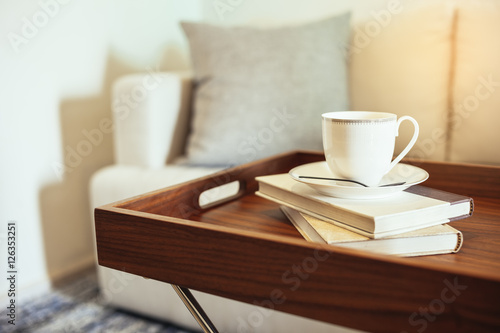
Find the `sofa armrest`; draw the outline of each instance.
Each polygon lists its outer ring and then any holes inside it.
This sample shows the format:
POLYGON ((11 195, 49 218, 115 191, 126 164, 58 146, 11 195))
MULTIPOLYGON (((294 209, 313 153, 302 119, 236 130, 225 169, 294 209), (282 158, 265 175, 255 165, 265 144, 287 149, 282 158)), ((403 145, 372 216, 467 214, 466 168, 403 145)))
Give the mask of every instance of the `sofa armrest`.
POLYGON ((161 167, 183 153, 188 129, 192 75, 188 72, 151 72, 127 75, 116 80, 112 87, 114 130, 114 144, 115 164, 134 165, 155 168, 161 167))

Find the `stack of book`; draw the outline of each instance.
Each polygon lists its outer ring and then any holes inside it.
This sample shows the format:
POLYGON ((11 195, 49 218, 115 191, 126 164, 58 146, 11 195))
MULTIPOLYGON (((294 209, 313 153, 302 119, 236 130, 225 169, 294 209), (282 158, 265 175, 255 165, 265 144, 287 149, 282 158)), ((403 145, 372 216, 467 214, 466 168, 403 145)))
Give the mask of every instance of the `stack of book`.
POLYGON ((344 199, 327 196, 319 193, 307 185, 296 181, 287 174, 279 174, 257 177, 259 188, 256 194, 279 204, 285 214, 304 237, 309 240, 345 247, 363 249, 379 253, 403 256, 415 256, 458 252, 463 242, 462 233, 447 223, 471 216, 473 211, 473 202, 472 198, 418 185, 413 186, 401 192, 386 198, 367 200, 344 199))

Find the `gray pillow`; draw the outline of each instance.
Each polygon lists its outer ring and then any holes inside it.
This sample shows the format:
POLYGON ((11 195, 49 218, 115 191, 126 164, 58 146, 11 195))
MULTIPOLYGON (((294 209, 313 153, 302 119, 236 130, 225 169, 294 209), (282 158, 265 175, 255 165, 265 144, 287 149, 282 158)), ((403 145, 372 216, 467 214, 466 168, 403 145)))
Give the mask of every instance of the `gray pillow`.
POLYGON ((289 150, 302 149, 322 150, 321 127, 321 113, 348 109, 346 46, 349 40, 350 13, 312 23, 269 29, 245 27, 222 27, 201 23, 180 23, 189 41, 195 81, 192 122, 186 152, 188 163, 206 165, 235 165, 289 150))

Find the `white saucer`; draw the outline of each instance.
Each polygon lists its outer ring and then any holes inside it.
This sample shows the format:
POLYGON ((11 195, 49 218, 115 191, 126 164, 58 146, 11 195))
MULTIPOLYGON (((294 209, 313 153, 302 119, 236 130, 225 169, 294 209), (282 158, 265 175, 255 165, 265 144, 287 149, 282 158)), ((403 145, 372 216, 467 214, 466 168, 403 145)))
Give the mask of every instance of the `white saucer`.
POLYGON ((343 178, 333 173, 329 168, 326 162, 322 161, 303 165, 293 168, 289 173, 291 177, 298 181, 306 184, 310 186, 320 193, 329 196, 352 199, 371 199, 387 197, 400 192, 412 186, 423 182, 430 176, 425 170, 408 164, 399 163, 387 174, 382 179, 378 186, 372 187, 366 187, 353 183, 338 181, 322 180, 299 178, 299 176, 310 176, 332 178, 343 178), (402 185, 379 187, 381 185, 395 183, 406 182, 402 185))

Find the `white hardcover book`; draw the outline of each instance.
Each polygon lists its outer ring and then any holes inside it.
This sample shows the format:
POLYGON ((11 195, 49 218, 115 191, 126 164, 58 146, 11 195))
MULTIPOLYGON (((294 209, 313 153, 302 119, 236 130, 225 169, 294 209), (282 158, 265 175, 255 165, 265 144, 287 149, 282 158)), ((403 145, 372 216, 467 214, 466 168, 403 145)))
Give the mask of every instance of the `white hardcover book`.
POLYGON ((272 175, 255 178, 259 183, 259 189, 256 194, 265 198, 323 220, 325 220, 370 238, 381 238, 448 222, 470 216, 473 210, 473 202, 472 198, 426 187, 417 185, 387 198, 364 200, 347 199, 331 197, 320 194, 307 185, 296 181, 287 174, 272 175))

